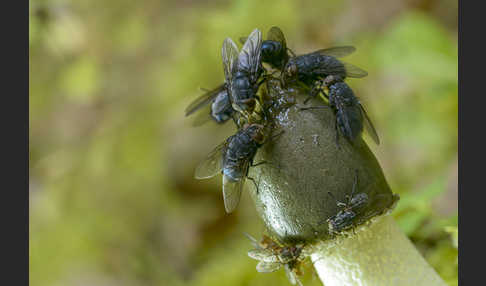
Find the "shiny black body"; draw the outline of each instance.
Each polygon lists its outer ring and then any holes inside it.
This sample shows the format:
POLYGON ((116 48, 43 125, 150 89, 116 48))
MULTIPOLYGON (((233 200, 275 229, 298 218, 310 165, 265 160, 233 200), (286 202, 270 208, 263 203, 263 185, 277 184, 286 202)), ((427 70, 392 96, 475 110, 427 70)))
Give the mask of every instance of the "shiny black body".
POLYGON ((358 78, 366 76, 368 73, 360 68, 337 59, 338 58, 346 56, 354 52, 356 49, 351 46, 342 46, 318 50, 314 52, 302 55, 291 57, 286 64, 283 70, 283 81, 287 84, 297 81, 306 85, 312 88, 309 96, 316 96, 320 91, 317 84, 331 76, 335 80, 343 81, 345 78, 350 77, 358 78))
POLYGON ((262 44, 262 61, 277 69, 282 70, 289 58, 288 54, 287 49, 281 42, 277 41, 269 40, 265 40, 262 44))
POLYGON ((262 81, 258 81, 264 70, 261 64, 261 32, 256 28, 247 39, 239 53, 236 45, 230 38, 226 38, 223 44, 222 51, 223 65, 225 73, 225 82, 229 88, 228 89, 233 108, 243 113, 252 111, 255 105, 255 96, 262 81))
POLYGON ((350 87, 345 82, 338 82, 329 86, 328 98, 330 106, 335 111, 336 117, 336 124, 344 136, 350 140, 353 141, 363 132, 363 117, 361 113, 360 104, 350 87))
POLYGON ((218 124, 222 124, 226 122, 231 118, 233 118, 235 111, 232 106, 230 98, 225 84, 221 84, 221 85, 212 90, 205 90, 206 92, 195 100, 186 108, 185 115, 188 116, 195 113, 196 111, 201 110, 199 114, 196 118, 193 125, 198 126, 203 124, 209 120, 212 120, 218 124))
MULTIPOLYGON (((261 49, 261 61, 269 64, 273 68, 283 70, 289 58, 289 52, 293 54, 292 51, 287 48, 285 36, 279 27, 274 26, 270 28, 267 34, 267 39, 262 42, 261 49)), ((239 39, 242 44, 246 43, 247 38, 244 37, 239 39)))
POLYGON ((355 195, 358 177, 357 170, 352 192, 350 196, 346 196, 348 202, 344 203, 338 201, 337 206, 342 208, 337 214, 327 219, 330 234, 336 234, 342 231, 353 227, 353 223, 357 215, 368 202, 368 195, 364 193, 359 193, 355 195))
MULTIPOLYGON (((379 143, 379 139, 375 129, 358 99, 350 87, 344 82, 338 81, 331 83, 328 87, 329 91, 327 95, 330 107, 335 111, 336 117, 336 129, 339 128, 343 135, 353 143, 360 134, 363 132, 363 126, 366 126, 368 132, 377 145, 379 143)), ((336 140, 338 140, 338 133, 336 133, 336 140)))
POLYGON ((302 110, 318 109, 327 108, 332 108, 336 116, 335 126, 336 132, 336 144, 338 144, 339 134, 339 130, 350 143, 353 143, 365 128, 375 143, 379 145, 380 141, 376 131, 366 112, 358 99, 350 87, 344 82, 334 76, 330 76, 325 80, 321 81, 328 89, 328 93, 323 93, 329 102, 329 106, 315 106, 299 108, 302 110))
POLYGON ((244 69, 236 71, 233 76, 235 77, 231 83, 232 96, 232 100, 240 110, 251 110, 254 106, 254 101, 251 101, 254 99, 259 87, 257 80, 260 77, 262 70, 255 76, 249 73, 244 69))
POLYGON ((253 164, 253 158, 255 155, 262 142, 258 142, 255 137, 258 137, 258 132, 261 132, 261 126, 256 124, 247 126, 249 127, 241 129, 238 132, 227 139, 227 147, 223 154, 223 165, 222 170, 224 175, 236 182, 248 174, 248 166, 253 164))
POLYGON ((298 80, 302 82, 307 85, 311 86, 317 80, 325 78, 330 75, 339 76, 344 80, 347 76, 345 67, 343 63, 336 58, 319 52, 312 52, 314 53, 305 54, 290 58, 286 66, 286 70, 291 68, 297 70, 296 75, 298 80))
MULTIPOLYGON (((223 173, 223 196, 226 213, 231 213, 237 206, 239 202, 244 184, 248 174, 249 167, 258 165, 253 165, 253 159, 259 147, 263 145, 264 141, 264 125, 254 124, 246 124, 238 130, 236 134, 232 135, 214 149, 198 166, 195 173, 195 178, 200 179, 210 178, 219 173, 223 173)), ((247 178, 253 181, 256 184, 252 178, 247 178)))
POLYGON ((235 111, 232 107, 230 99, 226 89, 225 89, 218 93, 217 95, 214 99, 211 104, 211 112, 210 116, 218 123, 223 123, 230 119, 235 111))

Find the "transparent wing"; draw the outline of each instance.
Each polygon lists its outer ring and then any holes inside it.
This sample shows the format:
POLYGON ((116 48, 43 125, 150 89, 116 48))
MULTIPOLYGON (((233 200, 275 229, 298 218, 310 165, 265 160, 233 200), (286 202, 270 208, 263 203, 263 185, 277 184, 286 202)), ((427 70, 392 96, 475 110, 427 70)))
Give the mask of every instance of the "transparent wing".
POLYGON ((236 68, 236 66, 238 62, 238 49, 236 45, 231 38, 226 38, 223 43, 222 50, 223 67, 225 76, 225 81, 228 85, 231 82, 232 78, 232 73, 236 68))
POLYGON ((222 169, 223 153, 227 145, 227 140, 219 145, 209 153, 206 157, 197 167, 195 171, 195 179, 203 179, 210 178, 214 176, 219 173, 222 169))
POLYGON ((280 263, 268 262, 261 261, 257 264, 256 269, 257 271, 262 273, 266 273, 273 272, 277 270, 281 267, 281 265, 280 263))
POLYGON ((248 251, 248 256, 253 259, 258 260, 265 262, 278 262, 278 256, 273 253, 270 249, 255 249, 248 251))
POLYGON ((211 105, 207 105, 199 109, 198 113, 195 115, 194 120, 193 120, 191 125, 194 127, 198 127, 204 124, 213 119, 211 116, 211 105))
POLYGON ((338 58, 346 56, 352 53, 356 50, 356 48, 352 46, 341 46, 339 47, 333 47, 316 51, 316 53, 324 54, 325 55, 332 56, 338 58))
POLYGON ((197 98, 191 103, 189 105, 185 110, 185 116, 189 116, 190 115, 202 107, 210 103, 213 99, 217 97, 220 92, 225 91, 225 84, 221 84, 221 85, 212 90, 206 91, 204 94, 197 98))
POLYGON ((254 75, 257 74, 260 64, 262 37, 261 32, 256 28, 249 36, 243 46, 238 58, 238 66, 243 69, 247 70, 249 73, 254 75))
POLYGON ((245 177, 243 177, 237 181, 232 180, 228 176, 224 175, 223 178, 223 196, 225 208, 226 212, 229 213, 233 212, 236 208, 240 200, 241 195, 242 191, 245 181, 245 177))
POLYGON ((360 78, 364 77, 368 75, 368 72, 358 67, 348 63, 344 62, 341 61, 341 62, 344 66, 346 73, 347 76, 353 78, 360 78))
POLYGON ((251 242, 253 246, 257 249, 261 249, 261 248, 257 240, 249 234, 245 232, 244 233, 244 234, 251 242))
POLYGON ((287 46, 286 45, 286 40, 284 35, 280 28, 276 26, 272 26, 274 27, 271 27, 267 34, 267 40, 269 40, 279 42, 281 43, 284 50, 286 50, 287 46))
POLYGON ((367 132, 376 144, 379 145, 380 143, 380 141, 377 133, 372 123, 365 110, 361 104, 359 104, 361 112, 362 112, 364 118, 363 122, 366 130, 367 130, 367 132))
MULTIPOLYGON (((344 135, 352 137, 354 137, 355 133, 353 133, 353 128, 352 130, 351 125, 349 117, 345 112, 341 117, 341 121, 343 125, 344 129, 345 129, 347 134, 342 134, 344 135)), ((342 111, 344 112, 346 111, 342 111)))

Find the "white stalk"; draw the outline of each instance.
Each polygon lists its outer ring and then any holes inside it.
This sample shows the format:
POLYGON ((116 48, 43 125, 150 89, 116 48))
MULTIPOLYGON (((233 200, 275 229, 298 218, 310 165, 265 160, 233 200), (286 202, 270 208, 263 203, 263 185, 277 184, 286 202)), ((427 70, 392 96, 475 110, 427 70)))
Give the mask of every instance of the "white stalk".
POLYGON ((372 220, 370 224, 356 228, 356 234, 351 234, 346 237, 342 236, 330 241, 323 242, 317 245, 311 256, 316 271, 325 286, 361 285, 365 286, 390 286, 445 286, 446 284, 425 260, 406 236, 399 228, 393 218, 387 214, 372 220))

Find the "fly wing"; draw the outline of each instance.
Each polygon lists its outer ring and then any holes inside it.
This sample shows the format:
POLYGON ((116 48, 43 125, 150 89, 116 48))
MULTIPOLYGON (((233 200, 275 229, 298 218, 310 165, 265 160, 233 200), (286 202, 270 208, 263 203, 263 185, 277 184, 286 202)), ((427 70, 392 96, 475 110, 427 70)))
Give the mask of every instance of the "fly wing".
POLYGON ((344 66, 346 73, 347 76, 353 78, 360 78, 364 77, 368 75, 368 72, 358 67, 348 63, 344 62, 341 61, 341 62, 344 66))
POLYGON ((225 81, 228 85, 231 82, 232 78, 233 71, 237 69, 236 68, 238 63, 238 49, 236 45, 231 38, 226 38, 223 43, 222 50, 223 67, 225 76, 225 81))
POLYGON ((245 182, 245 177, 242 177, 239 181, 235 181, 228 177, 229 176, 223 175, 223 196, 225 209, 228 214, 234 211, 238 205, 240 200, 243 186, 245 182))
POLYGON ((361 104, 359 104, 362 115, 363 113, 364 121, 363 119, 365 130, 366 128, 367 132, 376 144, 379 145, 380 143, 380 141, 377 133, 372 123, 365 110, 361 104))
POLYGON ((346 56, 352 53, 356 50, 356 48, 352 46, 342 46, 338 47, 333 47, 316 51, 316 53, 322 54, 335 57, 338 58, 346 56))
POLYGON ((219 145, 209 153, 206 157, 197 167, 195 173, 195 179, 203 179, 210 178, 214 176, 219 173, 222 169, 223 154, 226 149, 227 144, 227 140, 219 145))
POLYGON ((341 121, 345 130, 342 130, 344 134, 345 133, 344 135, 351 139, 354 139, 355 135, 355 131, 354 133, 353 130, 351 126, 351 122, 347 112, 348 110, 345 109, 341 111, 342 116, 340 117, 341 119, 341 121))
POLYGON ((253 259, 258 260, 265 262, 278 262, 278 256, 273 253, 270 249, 255 249, 248 251, 248 256, 253 259))
POLYGON ((261 63, 260 59, 261 57, 261 51, 262 37, 261 32, 256 28, 249 36, 243 46, 238 58, 238 66, 243 69, 247 71, 252 75, 256 75, 261 63))
POLYGON ((267 262, 261 261, 257 264, 256 269, 257 271, 262 273, 266 273, 273 272, 277 270, 281 267, 281 264, 277 262, 278 263, 271 262, 267 262))
POLYGON ((193 121, 192 124, 193 127, 197 127, 202 125, 213 119, 211 116, 211 105, 206 105, 206 106, 198 108, 200 110, 199 111, 196 116, 195 116, 193 121))
MULTIPOLYGON (((249 234, 245 232, 244 233, 244 234, 251 242, 253 246, 257 249, 261 249, 261 248, 257 240, 249 234)), ((250 254, 249 256, 251 257, 250 254)), ((256 259, 255 257, 254 259, 256 259)))
POLYGON ((285 50, 287 49, 285 36, 284 35, 280 28, 276 26, 272 26, 274 27, 271 27, 267 34, 267 39, 273 41, 280 42, 283 48, 283 50, 285 50))
POLYGON ((219 93, 225 91, 225 84, 221 84, 221 85, 212 90, 206 91, 204 94, 197 98, 191 103, 189 105, 185 110, 185 116, 189 116, 190 115, 199 109, 208 104, 217 97, 219 93))

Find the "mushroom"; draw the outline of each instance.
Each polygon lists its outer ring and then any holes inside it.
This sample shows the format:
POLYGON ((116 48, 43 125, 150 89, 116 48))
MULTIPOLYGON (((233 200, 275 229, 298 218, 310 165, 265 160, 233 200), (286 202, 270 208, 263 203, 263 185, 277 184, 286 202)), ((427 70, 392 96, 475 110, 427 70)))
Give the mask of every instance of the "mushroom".
MULTIPOLYGON (((281 135, 259 149, 255 158, 256 162, 265 161, 270 163, 250 168, 250 174, 258 183, 258 189, 251 187, 250 193, 258 211, 265 224, 270 235, 284 243, 304 243, 311 248, 310 257, 321 280, 326 286, 341 285, 407 285, 422 286, 446 285, 445 283, 427 263, 414 246, 399 228, 389 214, 399 199, 398 195, 392 193, 377 160, 361 136, 352 144, 340 134, 339 145, 336 144, 335 116, 331 108, 315 110, 299 110, 309 91, 293 86, 284 89, 277 80, 269 80, 265 86, 262 96, 269 117, 272 122, 272 133, 284 131, 281 135), (352 228, 334 233, 329 228, 329 220, 345 207, 335 201, 346 202, 346 196, 351 195, 357 175, 356 192, 364 194, 368 201, 355 214, 352 228)), ((319 98, 313 98, 306 105, 322 106, 325 102, 319 98)))

